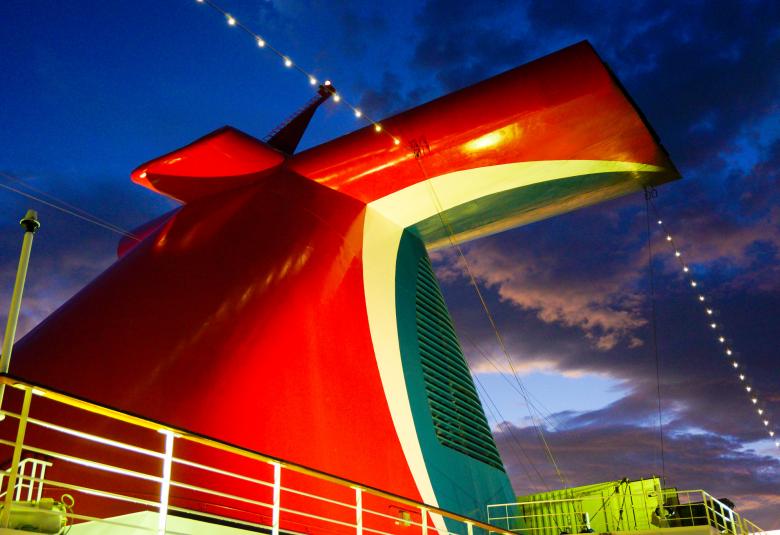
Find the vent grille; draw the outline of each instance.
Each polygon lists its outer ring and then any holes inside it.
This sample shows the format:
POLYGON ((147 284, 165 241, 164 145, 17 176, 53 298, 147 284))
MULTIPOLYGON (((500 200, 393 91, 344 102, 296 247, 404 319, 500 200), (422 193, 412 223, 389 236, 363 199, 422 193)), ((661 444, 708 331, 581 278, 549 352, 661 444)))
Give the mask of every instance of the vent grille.
POLYGON ((504 467, 496 447, 448 312, 428 257, 422 257, 418 264, 416 284, 416 322, 426 394, 433 419, 433 424, 437 438, 441 444, 503 471, 504 467))

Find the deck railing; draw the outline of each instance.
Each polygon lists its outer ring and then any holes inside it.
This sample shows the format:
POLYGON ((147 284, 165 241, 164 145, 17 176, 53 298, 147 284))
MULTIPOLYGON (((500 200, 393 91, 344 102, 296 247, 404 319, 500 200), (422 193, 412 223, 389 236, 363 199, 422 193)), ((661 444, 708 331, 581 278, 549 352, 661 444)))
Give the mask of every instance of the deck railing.
MULTIPOLYGON (((19 462, 17 470, 17 480, 14 487, 13 499, 16 501, 37 501, 41 499, 43 490, 43 486, 41 482, 45 477, 46 469, 52 465, 52 463, 44 460, 33 458, 24 458, 19 462)), ((9 476, 13 467, 10 467, 0 474, 0 499, 4 498, 9 490, 8 486, 4 485, 5 478, 9 476)))
POLYGON ((28 513, 64 516, 78 534, 86 526, 101 524, 119 532, 189 533, 182 522, 212 522, 241 529, 271 533, 329 533, 434 535, 489 533, 512 535, 508 530, 368 486, 269 456, 114 410, 0 374, 0 383, 8 385, 3 406, 4 421, 0 422, 0 448, 12 451, 11 469, 2 477, 5 493, 0 514, 0 527, 15 527, 14 517, 28 513), (57 500, 57 493, 67 493, 70 503, 43 510, 36 504, 42 493, 57 500), (25 471, 29 455, 45 458, 49 470, 25 471), (140 513, 146 514, 146 524, 132 521, 140 513), (149 526, 149 513, 156 516, 156 526, 149 526), (131 443, 126 436, 139 438, 131 443))
POLYGON ((609 506, 610 497, 599 494, 585 495, 567 499, 555 499, 488 505, 488 522, 517 533, 521 532, 528 535, 553 535, 601 532, 636 531, 652 529, 698 526, 712 526, 721 533, 733 535, 747 535, 765 533, 757 525, 743 517, 726 504, 702 490, 687 490, 666 489, 639 493, 623 493, 613 499, 620 501, 614 508, 609 506))

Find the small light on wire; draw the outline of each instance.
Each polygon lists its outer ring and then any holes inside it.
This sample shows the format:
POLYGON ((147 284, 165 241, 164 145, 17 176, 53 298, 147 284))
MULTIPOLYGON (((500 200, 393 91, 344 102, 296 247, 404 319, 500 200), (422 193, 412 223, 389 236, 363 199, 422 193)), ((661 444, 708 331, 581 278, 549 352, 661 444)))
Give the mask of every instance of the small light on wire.
POLYGON ((317 84, 317 80, 315 77, 311 76, 309 76, 309 82, 311 85, 315 85, 317 84))
POLYGON ((732 361, 732 365, 735 369, 739 367, 739 366, 738 362, 734 361, 733 363, 732 361))
POLYGON ((720 343, 724 343, 725 342, 725 338, 722 336, 721 335, 718 339, 718 340, 720 343))
POLYGON ((672 239, 671 235, 667 235, 666 238, 667 241, 672 241, 672 239))
POLYGON ((695 281, 691 281, 691 285, 692 287, 696 287, 697 286, 697 282, 695 281))
POLYGON ((712 315, 713 314, 713 310, 708 308, 707 307, 706 312, 708 315, 712 315))
POLYGON ((689 269, 688 266, 684 266, 683 269, 683 271, 687 273, 688 271, 689 273, 689 269))
POLYGON ((769 425, 769 421, 765 419, 763 421, 764 426, 768 426, 769 425))
POLYGON ((324 83, 325 86, 330 86, 332 84, 330 80, 325 80, 324 83))
POLYGON ((229 26, 235 26, 236 24, 236 19, 232 16, 230 14, 226 14, 226 19, 229 26))
POLYGON ((743 381, 745 380, 745 376, 744 374, 740 374, 739 377, 740 380, 743 381))
POLYGON ((400 145, 400 139, 398 138, 394 138, 393 141, 394 141, 394 145, 400 145))
POLYGON ((726 354, 730 356, 732 355, 732 350, 730 349, 726 349, 726 354))
POLYGON ((658 225, 662 225, 662 220, 658 219, 660 220, 657 221, 658 225))
POLYGON ((380 124, 376 123, 374 126, 375 131, 377 132, 381 132, 382 130, 382 126, 380 124))
POLYGON ((676 257, 680 257, 681 255, 682 254, 678 251, 675 251, 675 255, 676 257))
POLYGON ((293 63, 291 59, 287 57, 284 57, 284 65, 289 68, 290 67, 292 67, 293 63))
POLYGON ((705 301, 705 297, 703 295, 699 295, 698 297, 699 301, 703 302, 705 301))
POLYGON ((757 411, 759 415, 763 415, 763 411, 764 413, 763 409, 759 408, 757 411))
POLYGON ((362 112, 358 109, 355 109, 354 112, 356 118, 360 118, 362 116, 362 112))
POLYGON ((753 389, 752 388, 751 386, 746 386, 746 391, 749 392, 753 389))
POLYGON ((712 329, 716 329, 717 325, 716 323, 711 323, 710 326, 712 329))
POLYGON ((333 100, 334 102, 338 102, 341 100, 341 96, 337 93, 334 93, 333 96, 333 100))
POLYGON ((757 398, 753 397, 752 399, 751 397, 751 401, 753 404, 757 404, 758 400, 757 398))
POLYGON ((257 40, 257 44, 259 48, 262 48, 266 46, 266 42, 262 37, 258 37, 257 40))

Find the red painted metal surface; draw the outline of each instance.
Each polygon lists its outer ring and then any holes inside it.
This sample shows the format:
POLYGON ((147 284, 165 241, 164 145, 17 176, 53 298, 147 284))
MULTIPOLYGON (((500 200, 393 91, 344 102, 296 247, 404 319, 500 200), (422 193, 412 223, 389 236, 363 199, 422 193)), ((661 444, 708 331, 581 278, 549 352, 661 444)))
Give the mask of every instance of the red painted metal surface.
POLYGON ((288 158, 247 135, 226 127, 184 148, 140 166, 131 176, 135 182, 188 203, 136 246, 122 250, 126 255, 17 344, 13 374, 101 403, 415 499, 421 499, 388 409, 369 330, 363 284, 363 225, 366 203, 430 177, 464 169, 521 161, 591 159, 647 163, 665 168, 658 181, 677 177, 673 165, 589 45, 581 44, 384 121, 385 128, 403 140, 397 147, 389 136, 365 129, 288 158), (469 144, 500 129, 507 141, 495 150, 472 151, 469 144), (424 153, 425 174, 415 160, 414 151, 424 153))

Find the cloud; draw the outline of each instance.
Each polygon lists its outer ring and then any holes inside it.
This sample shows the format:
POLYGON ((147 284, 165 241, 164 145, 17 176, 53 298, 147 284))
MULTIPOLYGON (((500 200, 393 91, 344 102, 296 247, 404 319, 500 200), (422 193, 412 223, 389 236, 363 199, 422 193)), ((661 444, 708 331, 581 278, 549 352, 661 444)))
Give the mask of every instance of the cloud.
MULTIPOLYGON (((476 280, 495 292, 500 300, 535 313, 542 322, 580 329, 594 346, 603 350, 614 349, 620 342, 636 348, 643 343, 633 334, 648 322, 642 314, 644 301, 639 285, 646 274, 641 263, 647 259, 640 247, 636 247, 636 237, 616 234, 624 221, 591 211, 585 224, 592 229, 587 235, 575 236, 582 227, 577 224, 585 218, 571 214, 565 224, 557 225, 545 237, 531 231, 521 231, 478 241, 464 248, 469 270, 476 280), (569 244, 566 254, 559 254, 550 238, 569 244)), ((452 282, 457 278, 468 282, 467 272, 459 256, 449 250, 435 256, 437 272, 445 281, 452 282)))
MULTIPOLYGON (((38 210, 41 228, 34 239, 17 332, 17 341, 115 261, 117 244, 121 236, 115 233, 54 209, 49 206, 2 189, 0 195, 7 213, 19 215, 0 221, 0 288, 4 295, 10 297, 14 285, 23 233, 17 222, 29 207, 38 210)), ((153 196, 140 188, 94 178, 79 180, 54 173, 45 176, 11 172, 6 175, 17 178, 0 177, 3 183, 55 202, 59 206, 71 205, 88 209, 90 213, 106 219, 128 230, 149 220, 170 208, 172 203, 157 196, 153 196), (58 191, 58 197, 52 200, 41 191, 58 191)), ((0 312, 0 322, 5 326, 8 310, 5 306, 0 312)))
MULTIPOLYGON (((766 529, 779 528, 778 519, 774 512, 780 504, 777 489, 780 485, 780 460, 749 449, 743 449, 738 441, 728 436, 705 433, 680 432, 665 435, 664 452, 668 486, 703 489, 717 497, 727 497, 735 502, 737 511, 766 529)), ((545 437, 569 485, 574 486, 627 478, 634 480, 661 473, 660 452, 657 429, 617 422, 605 427, 582 426, 556 432, 547 430, 545 437)), ((517 427, 504 422, 494 434, 517 493, 521 495, 562 487, 532 427, 517 427)))

